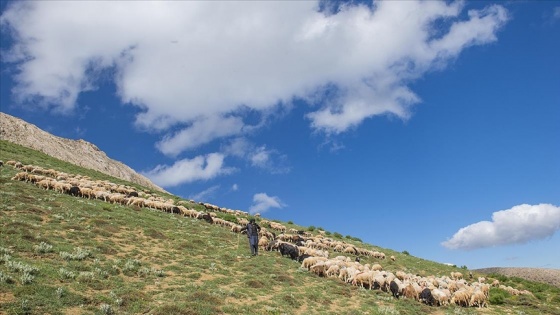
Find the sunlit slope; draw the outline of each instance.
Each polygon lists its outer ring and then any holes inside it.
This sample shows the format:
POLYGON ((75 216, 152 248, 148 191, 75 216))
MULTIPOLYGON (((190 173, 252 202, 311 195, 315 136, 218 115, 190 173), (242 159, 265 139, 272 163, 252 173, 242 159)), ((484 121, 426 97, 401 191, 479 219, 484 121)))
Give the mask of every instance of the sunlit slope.
MULTIPOLYGON (((503 277, 499 278, 502 284, 532 291, 534 296, 524 295, 514 296, 498 288, 491 289, 488 308, 482 310, 453 306, 431 307, 414 300, 395 299, 387 291, 362 289, 335 278, 324 278, 300 268, 301 264, 273 252, 261 251, 261 256, 249 258, 246 238, 223 227, 180 215, 134 206, 128 206, 76 197, 40 188, 32 184, 11 179, 19 170, 5 164, 0 170, 0 313, 19 314, 314 314, 559 314, 560 290, 547 285, 503 277)), ((329 237, 360 247, 384 252, 387 257, 394 256, 396 261, 362 257, 362 264, 380 263, 386 271, 400 271, 425 276, 446 276, 453 272, 461 272, 467 276, 468 271, 362 243, 355 239, 327 232, 329 237)), ((45 154, 0 140, 0 161, 12 160, 134 187, 140 190, 144 188, 52 158, 45 154)), ((309 227, 280 222, 288 228, 309 231, 309 227)), ((227 220, 237 220, 235 216, 218 212, 217 217, 227 220)), ((199 212, 205 209, 200 204, 188 204, 199 212)), ((178 201, 176 196, 160 195, 178 201)))

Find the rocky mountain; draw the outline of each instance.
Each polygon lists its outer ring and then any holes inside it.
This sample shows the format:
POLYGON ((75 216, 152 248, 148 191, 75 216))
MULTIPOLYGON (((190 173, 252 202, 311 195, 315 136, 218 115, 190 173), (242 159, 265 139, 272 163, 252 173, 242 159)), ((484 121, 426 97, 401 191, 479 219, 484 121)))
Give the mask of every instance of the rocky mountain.
POLYGON ((129 167, 121 162, 111 159, 95 145, 82 139, 78 140, 65 139, 51 134, 42 130, 36 126, 13 116, 0 112, 0 139, 5 140, 40 151, 46 154, 67 162, 104 173, 131 182, 162 192, 167 192, 153 183, 147 178, 139 174, 129 167))

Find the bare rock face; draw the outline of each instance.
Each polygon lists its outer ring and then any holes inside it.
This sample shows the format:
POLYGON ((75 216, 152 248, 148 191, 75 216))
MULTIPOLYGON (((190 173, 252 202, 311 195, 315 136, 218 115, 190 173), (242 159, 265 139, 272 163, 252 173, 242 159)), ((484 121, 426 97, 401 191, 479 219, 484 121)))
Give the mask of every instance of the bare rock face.
POLYGON ((111 159, 95 145, 84 140, 75 140, 67 139, 55 136, 38 128, 38 127, 25 121, 7 114, 0 112, 0 139, 9 141, 44 153, 59 159, 82 167, 91 169, 131 182, 162 192, 167 192, 153 183, 147 178, 137 173, 130 167, 118 161, 111 159))

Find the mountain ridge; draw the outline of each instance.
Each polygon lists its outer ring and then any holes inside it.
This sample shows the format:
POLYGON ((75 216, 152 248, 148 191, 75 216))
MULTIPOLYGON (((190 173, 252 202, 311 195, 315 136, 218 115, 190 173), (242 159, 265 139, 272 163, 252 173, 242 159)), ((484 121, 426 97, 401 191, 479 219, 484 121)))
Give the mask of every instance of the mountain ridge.
POLYGON ((51 156, 73 164, 98 171, 105 174, 150 188, 160 192, 169 193, 151 181, 149 179, 133 170, 132 168, 121 162, 110 158, 94 144, 82 139, 74 140, 55 136, 24 120, 2 112, 0 112, 0 139, 5 140, 33 149, 40 151, 51 156))

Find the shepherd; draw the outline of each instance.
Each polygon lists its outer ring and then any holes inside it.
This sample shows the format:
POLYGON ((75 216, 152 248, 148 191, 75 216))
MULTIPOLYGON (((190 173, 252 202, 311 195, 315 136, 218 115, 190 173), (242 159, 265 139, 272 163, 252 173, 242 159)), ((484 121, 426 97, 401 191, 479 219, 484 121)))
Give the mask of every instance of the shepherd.
POLYGON ((259 225, 257 224, 256 223, 254 218, 251 218, 249 222, 245 227, 241 228, 241 232, 242 232, 246 230, 247 232, 247 236, 249 240, 249 243, 252 257, 253 256, 257 256, 258 254, 258 244, 259 240, 258 238, 260 229, 261 229, 259 225))

